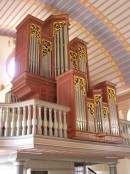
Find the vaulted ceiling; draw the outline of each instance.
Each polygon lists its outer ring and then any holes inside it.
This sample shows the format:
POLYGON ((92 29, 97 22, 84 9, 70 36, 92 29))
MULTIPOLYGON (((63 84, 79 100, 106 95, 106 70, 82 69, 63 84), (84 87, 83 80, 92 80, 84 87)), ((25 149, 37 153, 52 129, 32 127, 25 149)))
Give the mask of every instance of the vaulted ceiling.
POLYGON ((30 14, 42 20, 44 20, 52 14, 58 14, 65 13, 69 15, 69 20, 70 24, 69 29, 69 36, 70 40, 76 37, 78 37, 89 43, 88 44, 88 53, 90 77, 91 82, 93 85, 105 80, 107 80, 116 84, 118 93, 128 92, 130 94, 130 0, 0 0, 0 35, 12 37, 15 37, 16 33, 15 27, 29 14, 30 14))

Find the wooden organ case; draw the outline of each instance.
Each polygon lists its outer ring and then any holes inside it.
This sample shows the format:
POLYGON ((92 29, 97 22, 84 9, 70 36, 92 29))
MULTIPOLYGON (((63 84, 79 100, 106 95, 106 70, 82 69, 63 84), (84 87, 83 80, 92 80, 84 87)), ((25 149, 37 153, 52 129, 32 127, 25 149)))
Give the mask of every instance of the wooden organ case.
POLYGON ((31 98, 35 98, 53 102, 56 102, 56 82, 55 80, 57 76, 63 73, 68 70, 68 15, 59 15, 55 16, 51 15, 46 21, 42 21, 30 15, 28 15, 17 27, 17 34, 16 55, 15 59, 16 63, 16 72, 15 77, 12 82, 13 86, 12 91, 16 94, 19 99, 26 100, 31 98))
POLYGON ((68 106, 72 109, 71 110, 67 117, 68 135, 69 138, 94 141, 115 143, 119 143, 123 140, 120 135, 119 118, 118 118, 116 94, 115 86, 107 81, 90 88, 90 82, 86 42, 78 38, 75 38, 69 42, 68 31, 69 22, 68 15, 63 14, 61 15, 52 15, 44 21, 42 21, 30 15, 29 15, 18 25, 17 30, 16 57, 15 56, 16 66, 16 73, 12 82, 13 86, 12 91, 19 99, 24 100, 35 98, 68 106))

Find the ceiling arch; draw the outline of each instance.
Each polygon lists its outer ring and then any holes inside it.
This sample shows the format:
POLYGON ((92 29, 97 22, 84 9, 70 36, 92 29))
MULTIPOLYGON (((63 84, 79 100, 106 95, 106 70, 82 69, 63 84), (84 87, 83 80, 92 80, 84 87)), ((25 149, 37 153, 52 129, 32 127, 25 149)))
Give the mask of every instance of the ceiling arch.
POLYGON ((129 8, 130 4, 129 0, 112 0, 114 1, 108 0, 101 1, 99 0, 23 0, 8 0, 8 4, 6 0, 1 0, 0 2, 2 7, 0 12, 1 16, 0 25, 0 35, 15 36, 16 31, 15 28, 24 17, 28 14, 30 14, 43 20, 47 18, 51 14, 56 14, 65 13, 70 16, 70 27, 69 31, 70 39, 72 39, 77 36, 82 39, 89 43, 88 46, 88 55, 89 61, 90 77, 93 85, 104 80, 108 80, 112 82, 117 84, 117 89, 122 89, 126 87, 130 88, 130 48, 129 44, 130 38, 130 28, 129 17, 130 13, 129 8))

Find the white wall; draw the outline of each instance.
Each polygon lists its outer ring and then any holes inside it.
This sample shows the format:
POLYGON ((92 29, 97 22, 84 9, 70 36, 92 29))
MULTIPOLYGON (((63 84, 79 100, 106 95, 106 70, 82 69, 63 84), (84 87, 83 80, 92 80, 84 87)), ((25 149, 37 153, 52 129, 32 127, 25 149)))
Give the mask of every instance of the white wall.
POLYGON ((48 174, 74 174, 74 164, 73 162, 69 162, 55 161, 42 161, 30 160, 32 161, 27 161, 25 165, 23 166, 26 168, 31 168, 31 170, 36 171, 48 171, 48 174))
POLYGON ((4 84, 2 85, 7 86, 9 84, 10 80, 11 80, 7 74, 6 69, 6 61, 8 57, 12 52, 13 51, 15 46, 14 45, 12 42, 12 41, 11 39, 11 43, 10 47, 8 46, 9 38, 10 37, 0 36, 0 84, 4 84))
POLYGON ((119 161, 119 162, 117 166, 117 174, 130 174, 130 159, 122 159, 120 160, 119 161))
POLYGON ((12 164, 13 163, 3 163, 5 164, 0 164, 0 174, 14 174, 14 168, 12 164))

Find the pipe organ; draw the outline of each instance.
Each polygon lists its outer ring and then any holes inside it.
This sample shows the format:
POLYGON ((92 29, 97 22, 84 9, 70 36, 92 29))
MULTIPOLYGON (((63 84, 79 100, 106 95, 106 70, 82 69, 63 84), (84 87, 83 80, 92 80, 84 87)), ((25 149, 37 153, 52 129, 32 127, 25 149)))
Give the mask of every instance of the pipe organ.
POLYGON ((68 30, 69 22, 68 15, 64 14, 54 16, 53 14, 44 21, 42 21, 34 17, 29 15, 18 25, 17 30, 16 57, 16 72, 15 77, 12 82, 13 87, 12 92, 21 100, 25 100, 35 98, 64 105, 69 106, 71 110, 67 117, 67 129, 69 138, 102 142, 119 143, 123 140, 120 135, 120 129, 117 109, 117 105, 115 85, 109 82, 103 82, 92 87, 90 83, 88 61, 86 42, 78 38, 75 38, 69 42, 68 30))

